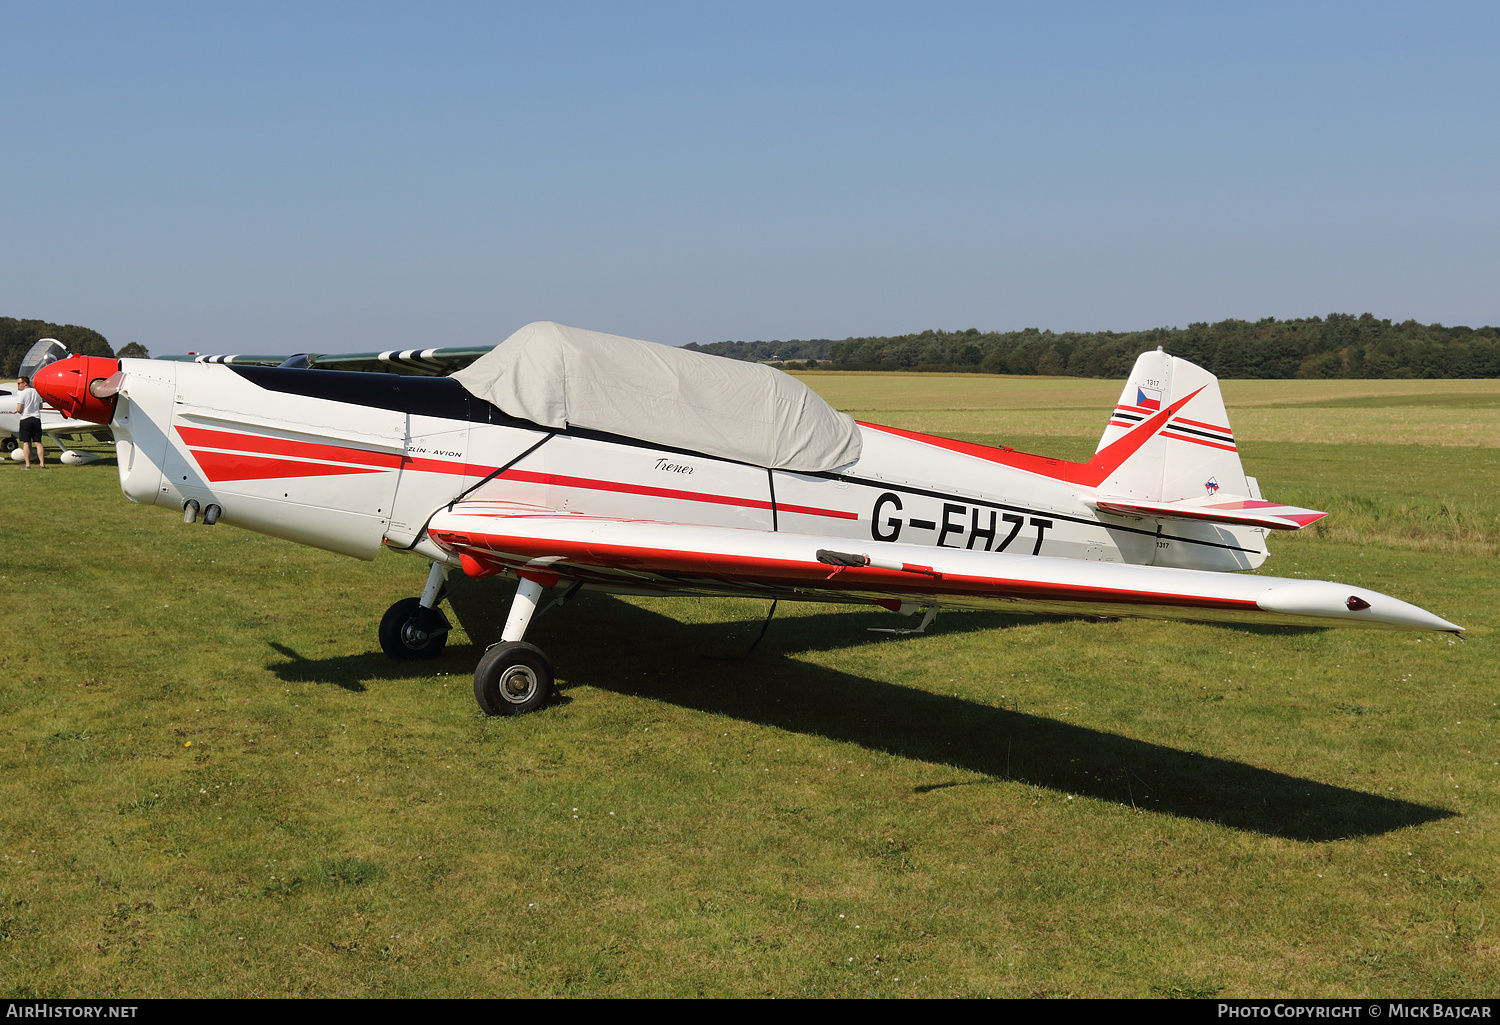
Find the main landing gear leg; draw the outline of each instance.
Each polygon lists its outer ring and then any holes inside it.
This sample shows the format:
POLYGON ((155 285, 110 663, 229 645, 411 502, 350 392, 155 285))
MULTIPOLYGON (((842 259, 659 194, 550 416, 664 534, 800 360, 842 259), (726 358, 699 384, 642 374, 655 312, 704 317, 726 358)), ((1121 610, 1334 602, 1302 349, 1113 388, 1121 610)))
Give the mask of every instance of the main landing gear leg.
POLYGON ((382 650, 392 659, 436 658, 444 648, 451 625, 442 611, 437 607, 446 593, 446 580, 450 567, 443 563, 433 561, 423 594, 420 598, 412 597, 398 601, 387 610, 380 623, 378 634, 382 650))
POLYGON ((544 591, 544 584, 524 575, 520 581, 499 643, 488 649, 476 669, 474 677, 474 692, 481 709, 488 715, 512 715, 532 711, 543 706, 553 691, 553 672, 549 661, 540 649, 521 640, 544 591))

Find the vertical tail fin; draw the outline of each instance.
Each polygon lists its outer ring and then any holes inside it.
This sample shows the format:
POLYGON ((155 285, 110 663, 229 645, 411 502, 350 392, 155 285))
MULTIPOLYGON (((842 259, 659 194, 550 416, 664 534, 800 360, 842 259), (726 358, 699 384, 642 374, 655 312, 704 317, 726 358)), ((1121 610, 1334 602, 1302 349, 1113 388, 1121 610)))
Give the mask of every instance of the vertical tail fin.
POLYGON ((1244 473, 1216 377, 1196 365, 1158 350, 1139 355, 1099 444, 1098 453, 1121 441, 1128 446, 1137 439, 1123 440, 1138 426, 1170 410, 1165 423, 1118 465, 1098 487, 1099 493, 1164 503, 1219 494, 1249 496, 1253 490, 1244 473))

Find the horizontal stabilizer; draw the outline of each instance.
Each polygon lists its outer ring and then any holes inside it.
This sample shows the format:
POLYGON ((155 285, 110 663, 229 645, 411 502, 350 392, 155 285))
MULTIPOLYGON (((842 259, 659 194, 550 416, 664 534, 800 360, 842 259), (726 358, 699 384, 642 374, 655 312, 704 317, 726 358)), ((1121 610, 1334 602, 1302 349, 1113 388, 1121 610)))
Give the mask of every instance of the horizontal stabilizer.
POLYGON ((1100 498, 1089 503, 1102 512, 1131 516, 1213 522, 1239 526, 1260 527, 1279 530, 1295 530, 1300 529, 1324 517, 1327 513, 1247 497, 1227 495, 1166 502, 1139 501, 1132 499, 1100 498))

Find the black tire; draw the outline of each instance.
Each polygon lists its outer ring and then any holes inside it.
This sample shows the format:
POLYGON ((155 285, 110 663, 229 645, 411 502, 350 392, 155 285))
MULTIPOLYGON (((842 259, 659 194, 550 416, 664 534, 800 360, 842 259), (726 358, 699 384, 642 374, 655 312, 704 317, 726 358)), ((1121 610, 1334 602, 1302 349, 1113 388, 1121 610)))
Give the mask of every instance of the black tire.
POLYGON ((443 627, 429 632, 417 628, 418 616, 422 611, 419 597, 409 597, 394 603, 383 616, 378 631, 379 642, 386 655, 396 660, 437 658, 445 648, 448 634, 446 618, 434 609, 426 613, 443 627))
POLYGON ((526 642, 503 642, 490 648, 479 662, 474 675, 474 692, 481 709, 489 716, 523 714, 543 707, 550 698, 553 691, 553 673, 550 662, 541 650, 526 642))
POLYGON ((0 451, 7 455, 19 447, 19 441, 13 436, 8 436, 0 440, 0 451))

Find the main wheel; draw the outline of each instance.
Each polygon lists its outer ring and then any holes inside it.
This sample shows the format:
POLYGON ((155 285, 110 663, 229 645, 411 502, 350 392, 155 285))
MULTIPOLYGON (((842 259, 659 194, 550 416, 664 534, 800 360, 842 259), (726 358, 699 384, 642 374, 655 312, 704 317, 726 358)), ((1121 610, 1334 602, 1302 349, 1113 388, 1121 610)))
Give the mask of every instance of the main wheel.
POLYGON ((553 672, 549 661, 541 650, 530 644, 518 641, 501 643, 490 648, 479 662, 474 675, 474 692, 481 709, 488 715, 514 715, 536 710, 546 703, 553 691, 553 672))
POLYGON ((418 597, 409 597, 394 603, 383 616, 378 631, 380 645, 389 658, 399 660, 436 658, 447 644, 448 623, 440 611, 423 609, 418 597))
POLYGON ((19 441, 13 436, 7 436, 0 440, 0 451, 7 454, 13 451, 19 447, 19 441))

